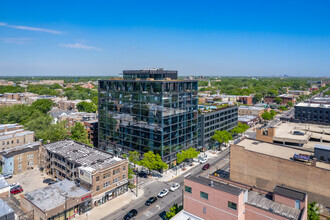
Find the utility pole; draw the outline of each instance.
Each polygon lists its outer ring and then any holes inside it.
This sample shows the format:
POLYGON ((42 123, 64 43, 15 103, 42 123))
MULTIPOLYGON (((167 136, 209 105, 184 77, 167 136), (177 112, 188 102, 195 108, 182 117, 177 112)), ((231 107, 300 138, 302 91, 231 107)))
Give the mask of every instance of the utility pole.
POLYGON ((136 175, 136 197, 138 197, 138 175, 136 175))

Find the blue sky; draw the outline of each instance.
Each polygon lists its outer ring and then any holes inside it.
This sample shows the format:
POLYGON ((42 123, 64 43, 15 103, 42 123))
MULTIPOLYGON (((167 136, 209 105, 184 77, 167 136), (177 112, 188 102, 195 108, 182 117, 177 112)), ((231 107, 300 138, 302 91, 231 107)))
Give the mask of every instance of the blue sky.
POLYGON ((244 1, 233 0, 175 1, 82 1, 31 1, 0 1, 0 75, 82 75, 116 75, 124 69, 135 69, 161 67, 168 69, 177 69, 181 75, 221 75, 225 76, 250 75, 258 76, 287 74, 291 76, 330 76, 330 1, 284 1, 280 0, 244 1))

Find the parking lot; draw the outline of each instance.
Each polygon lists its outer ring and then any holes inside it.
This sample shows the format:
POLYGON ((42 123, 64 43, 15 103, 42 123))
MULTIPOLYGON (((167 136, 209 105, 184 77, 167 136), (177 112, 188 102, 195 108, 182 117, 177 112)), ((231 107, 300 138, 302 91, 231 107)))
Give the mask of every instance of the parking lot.
POLYGON ((13 175, 13 177, 9 179, 7 179, 7 181, 9 184, 16 183, 20 184, 23 188, 24 192, 29 192, 46 186, 49 184, 44 184, 43 181, 44 179, 49 178, 51 178, 49 176, 43 173, 41 173, 38 169, 34 169, 25 172, 21 174, 13 175))

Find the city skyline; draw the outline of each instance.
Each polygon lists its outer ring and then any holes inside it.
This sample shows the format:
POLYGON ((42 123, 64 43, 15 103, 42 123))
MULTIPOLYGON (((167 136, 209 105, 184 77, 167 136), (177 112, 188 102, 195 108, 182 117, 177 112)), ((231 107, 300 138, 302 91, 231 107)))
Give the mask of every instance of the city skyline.
POLYGON ((329 76, 330 66, 330 28, 328 24, 330 16, 327 12, 330 5, 327 1, 320 1, 316 4, 309 1, 300 2, 296 1, 287 2, 279 1, 265 5, 262 1, 253 1, 248 3, 241 1, 234 2, 212 1, 205 3, 188 1, 159 3, 130 1, 125 3, 117 2, 90 4, 86 2, 57 2, 53 4, 48 2, 36 1, 32 4, 22 1, 18 3, 4 2, 0 4, 0 76, 108 76, 114 76, 124 69, 162 68, 167 69, 177 69, 181 75, 256 76, 276 76, 283 75, 309 77, 329 76))

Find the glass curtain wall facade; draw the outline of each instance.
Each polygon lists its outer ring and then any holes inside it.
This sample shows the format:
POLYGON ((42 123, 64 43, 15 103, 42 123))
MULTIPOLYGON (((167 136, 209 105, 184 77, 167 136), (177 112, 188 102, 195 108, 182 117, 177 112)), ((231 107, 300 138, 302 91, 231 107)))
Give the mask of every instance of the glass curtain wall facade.
POLYGON ((136 76, 131 70, 129 75, 124 72, 124 79, 103 80, 99 81, 99 147, 113 154, 119 155, 133 151, 139 151, 141 154, 149 151, 153 151, 161 156, 164 162, 168 163, 176 159, 176 153, 184 149, 197 146, 198 88, 198 82, 195 80, 174 80, 166 76, 162 70, 162 75, 154 73, 162 79, 154 78, 143 77, 140 70, 136 76))

